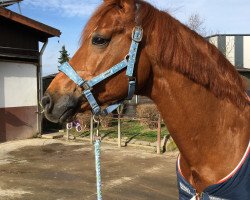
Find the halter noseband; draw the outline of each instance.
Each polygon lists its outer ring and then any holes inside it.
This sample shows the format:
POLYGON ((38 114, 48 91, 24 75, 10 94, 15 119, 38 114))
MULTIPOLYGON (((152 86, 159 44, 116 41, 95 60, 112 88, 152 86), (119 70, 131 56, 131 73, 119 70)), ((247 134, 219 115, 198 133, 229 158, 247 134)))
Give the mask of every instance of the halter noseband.
POLYGON ((133 29, 132 36, 132 40, 129 52, 124 60, 114 66, 106 71, 88 81, 85 80, 78 75, 76 71, 72 68, 68 62, 66 62, 57 68, 66 75, 75 83, 80 87, 84 88, 83 94, 88 101, 92 109, 93 115, 107 115, 113 111, 122 104, 124 100, 131 100, 134 94, 135 90, 136 83, 136 79, 134 76, 134 68, 139 44, 142 39, 143 35, 143 29, 137 26, 133 29), (128 95, 126 99, 117 102, 112 104, 103 110, 102 111, 91 91, 94 86, 104 80, 120 71, 127 67, 126 74, 129 80, 128 87, 128 95))

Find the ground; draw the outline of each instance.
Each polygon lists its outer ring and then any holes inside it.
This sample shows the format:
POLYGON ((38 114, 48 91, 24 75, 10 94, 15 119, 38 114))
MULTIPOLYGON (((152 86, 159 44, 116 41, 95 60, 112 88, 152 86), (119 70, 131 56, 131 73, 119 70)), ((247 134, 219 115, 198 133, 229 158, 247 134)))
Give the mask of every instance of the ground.
MULTIPOLYGON (((59 140, 31 139, 27 140, 9 142, 0 144, 0 200, 17 200, 21 199, 28 200, 96 200, 95 173, 93 146, 87 142, 67 142, 59 140)), ((176 157, 176 153, 157 155, 149 149, 144 149, 132 147, 124 147, 119 149, 115 145, 102 143, 101 152, 101 156, 103 191, 103 200, 174 200, 178 199, 177 193, 175 169, 176 157)))

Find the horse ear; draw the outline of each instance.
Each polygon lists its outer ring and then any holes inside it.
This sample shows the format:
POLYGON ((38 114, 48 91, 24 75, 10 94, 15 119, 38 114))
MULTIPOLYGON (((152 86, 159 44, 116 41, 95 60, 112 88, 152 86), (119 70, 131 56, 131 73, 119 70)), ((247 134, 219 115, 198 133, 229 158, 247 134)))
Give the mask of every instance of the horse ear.
POLYGON ((124 13, 133 12, 135 8, 135 0, 119 0, 119 1, 118 5, 126 12, 124 13))
POLYGON ((129 13, 134 11, 135 7, 135 0, 118 0, 117 3, 117 4, 125 13, 129 13))
MULTIPOLYGON (((122 9, 123 9, 125 13, 130 13, 128 12, 134 11, 135 7, 135 0, 116 0, 117 5, 122 9)), ((106 3, 112 1, 110 0, 104 0, 102 1, 106 3)))

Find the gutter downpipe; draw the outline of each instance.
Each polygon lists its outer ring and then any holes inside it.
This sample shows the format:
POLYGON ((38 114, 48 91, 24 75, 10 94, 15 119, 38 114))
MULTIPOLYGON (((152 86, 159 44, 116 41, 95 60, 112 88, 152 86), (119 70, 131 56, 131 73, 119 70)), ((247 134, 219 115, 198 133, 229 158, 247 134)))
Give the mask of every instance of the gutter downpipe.
POLYGON ((40 135, 42 134, 42 125, 43 113, 40 104, 41 99, 43 95, 43 89, 42 72, 42 57, 46 47, 48 43, 48 39, 47 38, 45 42, 44 42, 42 47, 39 53, 39 62, 37 71, 38 85, 38 95, 37 99, 38 103, 37 112, 38 116, 37 117, 37 134, 40 135))

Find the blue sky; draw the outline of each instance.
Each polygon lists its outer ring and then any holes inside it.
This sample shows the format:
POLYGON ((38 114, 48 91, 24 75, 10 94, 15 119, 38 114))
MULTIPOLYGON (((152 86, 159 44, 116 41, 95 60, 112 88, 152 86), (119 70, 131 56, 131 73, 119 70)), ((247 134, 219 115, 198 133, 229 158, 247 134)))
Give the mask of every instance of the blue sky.
MULTIPOLYGON (((22 14, 28 17, 36 20, 61 30, 62 34, 60 38, 51 38, 45 51, 43 58, 43 75, 46 75, 57 72, 59 52, 62 45, 65 45, 71 57, 79 47, 79 39, 83 28, 89 18, 95 9, 102 1, 100 0, 24 0, 21 4, 22 14)), ((205 26, 207 30, 214 33, 241 34, 250 34, 250 0, 171 0, 146 0, 160 9, 169 11, 176 18, 185 23, 191 14, 198 13, 205 21, 205 26)), ((18 11, 16 4, 8 8, 14 11, 18 11)))

